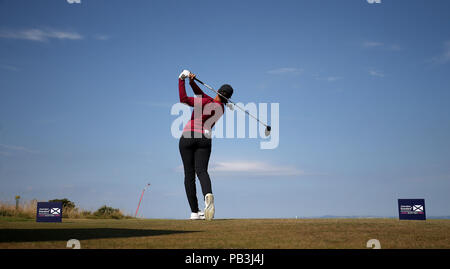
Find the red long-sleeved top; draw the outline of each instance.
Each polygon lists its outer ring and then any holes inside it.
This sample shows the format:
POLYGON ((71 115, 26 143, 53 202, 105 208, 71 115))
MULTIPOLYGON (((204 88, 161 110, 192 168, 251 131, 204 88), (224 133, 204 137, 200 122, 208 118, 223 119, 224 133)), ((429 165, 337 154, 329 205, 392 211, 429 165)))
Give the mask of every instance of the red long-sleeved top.
POLYGON ((186 93, 185 86, 185 81, 179 78, 179 92, 180 102, 188 105, 195 108, 192 114, 191 119, 186 125, 183 130, 183 132, 190 131, 205 133, 205 130, 211 131, 212 128, 217 120, 222 116, 224 111, 224 107, 223 103, 216 101, 212 98, 204 93, 192 79, 189 83, 193 90, 195 95, 199 95, 202 97, 188 97, 186 93), (211 117, 216 115, 216 113, 221 113, 210 126, 205 126, 206 121, 211 117), (201 111, 196 112, 196 104, 201 111), (203 111, 207 104, 207 111, 203 111))

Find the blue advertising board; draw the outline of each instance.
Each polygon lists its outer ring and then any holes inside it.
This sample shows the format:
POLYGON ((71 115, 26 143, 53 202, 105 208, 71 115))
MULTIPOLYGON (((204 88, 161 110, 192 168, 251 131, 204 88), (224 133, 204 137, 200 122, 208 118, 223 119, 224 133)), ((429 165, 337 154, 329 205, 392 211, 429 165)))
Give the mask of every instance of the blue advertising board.
POLYGON ((426 220, 425 205, 425 200, 423 199, 398 199, 399 219, 402 220, 426 220))
POLYGON ((37 210, 36 221, 39 222, 61 222, 62 220, 62 202, 38 202, 37 205, 37 210))

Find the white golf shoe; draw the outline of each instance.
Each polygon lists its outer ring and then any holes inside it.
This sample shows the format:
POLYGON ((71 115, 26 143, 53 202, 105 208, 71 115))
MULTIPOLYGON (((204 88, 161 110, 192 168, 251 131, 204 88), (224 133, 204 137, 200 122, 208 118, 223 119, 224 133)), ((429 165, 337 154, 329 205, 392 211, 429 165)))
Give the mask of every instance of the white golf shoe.
POLYGON ((191 213, 190 219, 193 220, 204 220, 205 218, 205 216, 203 212, 200 211, 196 213, 191 213))
POLYGON ((204 213, 206 221, 207 220, 212 220, 214 217, 215 210, 214 203, 214 198, 213 194, 209 193, 205 195, 205 208, 204 213))

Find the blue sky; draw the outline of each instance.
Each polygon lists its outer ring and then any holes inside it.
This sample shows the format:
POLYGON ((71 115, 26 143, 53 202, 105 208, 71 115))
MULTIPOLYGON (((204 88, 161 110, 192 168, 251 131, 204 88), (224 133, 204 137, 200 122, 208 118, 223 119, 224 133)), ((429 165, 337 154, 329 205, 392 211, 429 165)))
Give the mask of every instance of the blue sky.
POLYGON ((216 198, 216 218, 291 217, 309 217, 325 215, 355 215, 396 216, 397 198, 426 198, 427 215, 449 215, 450 165, 450 26, 448 1, 384 1, 380 4, 369 4, 364 0, 342 1, 87 1, 74 5, 61 1, 0 1, 0 200, 11 202, 18 193, 26 200, 35 198, 39 200, 67 197, 84 209, 94 210, 105 203, 133 214, 142 189, 148 181, 152 184, 142 203, 143 216, 149 218, 186 218, 189 214, 177 141, 169 131, 175 117, 169 111, 178 100, 177 77, 184 67, 197 74, 200 79, 215 87, 228 83, 236 90, 233 99, 244 103, 255 102, 280 103, 280 144, 275 150, 260 150, 259 139, 214 139, 210 163, 213 188, 216 198), (260 173, 261 166, 273 171, 265 175, 260 173))

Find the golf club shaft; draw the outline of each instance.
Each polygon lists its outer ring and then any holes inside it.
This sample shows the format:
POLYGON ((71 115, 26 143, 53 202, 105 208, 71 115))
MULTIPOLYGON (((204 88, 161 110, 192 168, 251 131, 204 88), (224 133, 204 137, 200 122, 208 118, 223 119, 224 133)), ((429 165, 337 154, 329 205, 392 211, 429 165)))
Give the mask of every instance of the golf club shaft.
POLYGON ((248 115, 254 119, 258 121, 258 122, 266 127, 268 127, 268 125, 262 122, 256 117, 251 114, 246 110, 245 110, 239 106, 230 99, 224 96, 217 91, 212 88, 212 87, 208 85, 196 78, 194 78, 194 79, 214 92, 224 98, 229 102, 231 103, 242 111, 246 113, 248 115))

